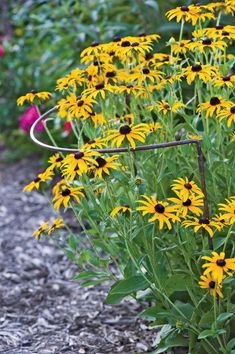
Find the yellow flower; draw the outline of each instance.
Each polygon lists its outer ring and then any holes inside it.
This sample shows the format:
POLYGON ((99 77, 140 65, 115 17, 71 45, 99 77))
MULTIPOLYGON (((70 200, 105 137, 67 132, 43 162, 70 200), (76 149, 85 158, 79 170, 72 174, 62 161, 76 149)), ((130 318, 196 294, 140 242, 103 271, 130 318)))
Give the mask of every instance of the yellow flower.
POLYGON ((90 97, 86 96, 82 96, 76 97, 76 95, 75 94, 71 94, 70 99, 70 103, 68 108, 68 112, 69 112, 71 117, 80 118, 88 118, 93 111, 93 104, 97 102, 96 101, 90 97))
POLYGON ((185 179, 181 178, 176 179, 172 185, 170 186, 172 187, 171 189, 177 194, 179 193, 181 198, 185 201, 191 197, 192 193, 202 197, 204 196, 201 190, 196 184, 195 182, 186 177, 185 179))
POLYGON ((53 173, 53 171, 49 169, 48 169, 43 172, 39 174, 38 175, 36 178, 27 185, 24 187, 23 191, 26 192, 31 192, 34 188, 39 189, 41 183, 45 182, 52 179, 53 173))
POLYGON ((101 99, 105 99, 107 91, 108 92, 112 92, 113 90, 113 89, 112 85, 108 84, 104 84, 106 83, 102 81, 98 83, 93 87, 89 88, 84 91, 83 90, 83 94, 88 96, 91 98, 96 98, 98 94, 99 95, 103 98, 101 99))
POLYGON ((25 94, 27 95, 22 96, 17 99, 17 105, 21 106, 22 105, 23 105, 25 101, 27 101, 31 103, 33 102, 35 98, 41 99, 44 100, 48 100, 51 95, 51 93, 49 92, 38 92, 34 90, 30 91, 32 92, 25 94))
POLYGON ((189 43, 192 41, 188 40, 182 40, 179 42, 174 42, 172 45, 172 50, 173 54, 177 55, 178 54, 186 54, 186 53, 189 48, 189 43))
MULTIPOLYGON (((116 55, 125 60, 127 56, 128 57, 134 56, 136 52, 137 53, 143 54, 152 50, 152 44, 151 41, 153 41, 148 39, 145 41, 141 40, 141 37, 125 37, 127 38, 122 38, 122 40, 118 41, 115 50, 116 55)), ((155 35, 156 39, 160 37, 159 35, 155 35)))
POLYGON ((94 157, 99 155, 99 153, 95 151, 91 150, 85 150, 84 148, 82 149, 76 153, 68 155, 64 158, 62 167, 63 171, 63 175, 67 177, 69 181, 73 181, 76 176, 77 175, 81 175, 85 173, 87 173, 88 170, 91 165, 96 165, 97 163, 94 157))
POLYGON ((47 229, 48 235, 49 235, 57 229, 61 228, 65 226, 63 222, 63 219, 61 218, 57 218, 59 219, 55 219, 52 224, 48 229, 48 231, 47 229))
POLYGON ((217 87, 224 87, 233 88, 235 81, 235 75, 227 75, 225 76, 216 76, 215 80, 213 84, 217 87))
POLYGON ((71 199, 77 202, 78 203, 80 203, 80 197, 85 195, 84 194, 82 191, 84 189, 81 187, 74 187, 66 185, 63 184, 54 196, 53 201, 54 202, 53 206, 55 209, 59 209, 62 203, 66 209, 67 205, 68 206, 71 199))
POLYGON ((158 111, 163 113, 165 116, 168 112, 173 111, 171 112, 176 113, 178 110, 179 109, 183 107, 187 107, 181 102, 175 102, 172 104, 171 105, 167 102, 163 100, 159 101, 158 101, 157 105, 158 109, 158 111))
POLYGON ((43 232, 47 232, 49 226, 48 222, 43 222, 45 223, 41 224, 39 228, 35 231, 34 230, 33 237, 35 237, 36 240, 39 240, 41 236, 41 235, 43 232))
POLYGON ((224 100, 221 96, 214 96, 208 101, 204 103, 199 104, 197 111, 198 112, 206 111, 206 118, 208 118, 214 115, 217 116, 218 116, 221 111, 222 111, 224 107, 228 106, 228 101, 224 100))
POLYGON ((212 50, 215 53, 218 49, 222 51, 224 51, 227 46, 227 45, 225 42, 221 41, 214 41, 210 39, 206 38, 207 39, 199 40, 201 41, 191 42, 188 46, 191 51, 199 50, 199 53, 204 53, 206 49, 212 50))
POLYGON ((220 203, 220 208, 218 209, 226 213, 222 214, 223 219, 228 220, 228 223, 231 224, 235 223, 235 196, 233 196, 228 199, 226 199, 227 204, 220 203))
POLYGON ((222 39, 226 38, 234 40, 235 38, 235 26, 228 25, 224 26, 222 25, 218 25, 212 28, 206 28, 204 29, 205 35, 206 35, 211 38, 218 39, 222 39))
POLYGON ((131 207, 130 209, 129 205, 121 205, 123 206, 118 206, 113 209, 110 215, 111 215, 112 219, 113 218, 116 216, 118 216, 122 213, 130 213, 131 211, 131 207))
POLYGON ((103 174, 111 175, 109 169, 112 169, 117 170, 120 165, 121 167, 121 164, 113 161, 118 160, 119 156, 117 155, 113 155, 113 156, 105 158, 100 157, 100 156, 96 158, 96 164, 93 168, 95 169, 94 172, 95 177, 103 178, 103 174))
POLYGON ((146 91, 146 89, 140 85, 128 84, 127 85, 123 85, 117 86, 112 90, 117 93, 125 93, 129 95, 132 94, 135 96, 139 96, 145 93, 146 91))
POLYGON ((235 141, 235 132, 234 132, 230 134, 230 137, 231 141, 235 141))
POLYGON ((225 253, 221 251, 219 255, 216 251, 211 251, 212 257, 204 256, 202 256, 202 258, 210 262, 202 265, 202 268, 208 268, 204 271, 204 275, 207 275, 208 273, 212 273, 212 275, 217 282, 220 283, 222 282, 224 274, 224 272, 229 275, 231 275, 229 271, 230 270, 235 270, 235 258, 230 258, 226 259, 225 257, 225 253))
POLYGON ((199 231, 201 229, 205 229, 203 230, 207 231, 211 238, 214 234, 213 226, 214 227, 218 230, 220 230, 220 224, 214 221, 210 221, 209 219, 202 217, 200 219, 196 218, 191 218, 193 219, 183 221, 182 224, 185 228, 192 227, 194 227, 194 231, 195 233, 199 231))
POLYGON ((229 219, 225 218, 223 214, 219 213, 221 214, 216 214, 212 219, 212 221, 216 221, 214 222, 218 223, 219 228, 220 232, 222 230, 224 226, 228 226, 229 224, 229 219))
POLYGON ((140 67, 136 67, 132 74, 130 74, 130 80, 133 81, 138 80, 138 85, 140 85, 146 80, 148 80, 152 82, 153 83, 161 78, 162 78, 163 73, 161 71, 155 70, 151 70, 150 68, 146 67, 142 68, 140 67))
POLYGON ((74 89, 78 88, 77 87, 77 86, 81 86, 85 81, 84 75, 85 71, 78 68, 77 68, 73 70, 70 73, 64 77, 57 80, 57 83, 56 90, 62 91, 67 90, 71 87, 74 89))
POLYGON ((146 124, 147 132, 150 133, 155 132, 160 129, 162 129, 162 125, 160 123, 156 122, 154 122, 146 124))
POLYGON ((208 289, 210 290, 210 295, 215 296, 216 296, 217 293, 219 297, 223 298, 222 290, 222 286, 221 285, 214 277, 209 274, 205 275, 200 276, 200 280, 198 283, 201 288, 208 289))
POLYGON ((188 133, 188 138, 191 139, 198 140, 202 140, 202 137, 200 135, 196 135, 194 134, 188 133))
POLYGON ((180 221, 179 217, 174 213, 178 210, 175 206, 169 206, 168 207, 169 203, 156 200, 156 198, 152 196, 150 197, 143 195, 144 200, 138 200, 139 204, 140 203, 144 205, 136 208, 136 209, 142 211, 144 217, 147 214, 153 214, 153 215, 148 221, 148 222, 152 222, 158 219, 160 231, 164 226, 165 223, 170 231, 172 228, 171 222, 180 221))
POLYGON ((182 200, 182 196, 179 192, 175 192, 178 198, 172 197, 174 198, 168 198, 169 201, 173 202, 178 210, 178 215, 181 217, 185 218, 189 212, 190 212, 198 216, 202 215, 203 213, 202 209, 200 207, 204 206, 203 205, 203 200, 201 196, 196 196, 192 194, 190 196, 185 202, 183 198, 182 200))
POLYGON ((229 128, 232 124, 232 122, 235 123, 235 104, 234 104, 231 102, 230 102, 227 107, 220 112, 219 117, 220 120, 226 119, 227 121, 227 125, 229 128))
POLYGON ((194 27, 199 20, 200 20, 204 22, 205 20, 210 19, 214 19, 214 15, 210 12, 205 12, 203 8, 203 7, 198 6, 190 5, 189 6, 185 6, 177 7, 176 8, 171 10, 166 13, 166 17, 167 17, 169 21, 175 18, 176 18, 176 22, 180 22, 182 20, 186 22, 191 22, 194 27))
POLYGON ((51 165, 47 168, 53 170, 56 168, 60 168, 62 164, 63 158, 60 153, 57 153, 55 154, 49 158, 48 163, 51 165))
POLYGON ((101 149, 106 146, 107 146, 106 141, 105 143, 105 139, 98 138, 96 139, 91 139, 85 144, 80 148, 83 149, 91 149, 96 148, 101 149))
POLYGON ((203 65, 196 63, 191 66, 187 67, 188 68, 183 69, 183 73, 186 78, 187 82, 189 85, 197 78, 201 79, 202 81, 206 83, 210 80, 212 76, 215 76, 216 68, 209 64, 203 65))
POLYGON ((135 140, 137 140, 143 143, 145 142, 147 128, 145 124, 140 124, 136 125, 122 125, 119 129, 114 129, 107 131, 108 135, 106 138, 107 142, 111 140, 111 144, 112 146, 116 145, 117 147, 121 147, 120 146, 124 140, 129 142, 132 148, 135 148, 136 146, 135 140))

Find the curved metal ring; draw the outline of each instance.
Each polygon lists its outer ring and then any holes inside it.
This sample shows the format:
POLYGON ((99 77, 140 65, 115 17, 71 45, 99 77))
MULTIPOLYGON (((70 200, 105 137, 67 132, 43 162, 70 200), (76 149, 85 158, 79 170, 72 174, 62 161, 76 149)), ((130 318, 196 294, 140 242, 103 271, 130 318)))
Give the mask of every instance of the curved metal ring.
MULTIPOLYGON (((148 145, 138 146, 134 149, 135 148, 117 148, 101 149, 97 149, 95 150, 101 153, 118 153, 130 151, 141 151, 157 149, 163 148, 180 145, 193 144, 200 144, 199 140, 193 139, 186 139, 188 140, 173 141, 164 143, 154 144, 148 145)), ((69 148, 59 147, 47 144, 42 142, 35 137, 35 130, 37 126, 43 119, 47 117, 52 113, 58 110, 58 106, 54 107, 43 114, 34 122, 30 130, 30 136, 33 141, 38 145, 44 148, 59 152, 64 152, 75 153, 79 151, 78 149, 74 148, 69 148)))

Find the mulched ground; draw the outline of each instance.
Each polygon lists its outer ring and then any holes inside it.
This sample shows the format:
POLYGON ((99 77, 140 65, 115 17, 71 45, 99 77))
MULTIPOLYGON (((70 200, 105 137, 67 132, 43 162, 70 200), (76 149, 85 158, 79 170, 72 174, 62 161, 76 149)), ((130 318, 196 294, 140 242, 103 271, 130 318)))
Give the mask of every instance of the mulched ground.
POLYGON ((55 245, 52 241, 46 240, 35 241, 32 237, 32 233, 43 221, 55 218, 44 197, 37 193, 26 194, 21 191, 26 182, 33 179, 39 168, 37 159, 26 159, 11 165, 4 164, 0 158, 0 353, 9 354, 77 354, 92 353, 96 354, 111 353, 143 353, 150 352, 153 339, 156 334, 149 330, 146 323, 138 318, 138 305, 134 302, 124 302, 118 306, 108 306, 103 304, 109 285, 82 289, 72 279, 77 270, 55 245))

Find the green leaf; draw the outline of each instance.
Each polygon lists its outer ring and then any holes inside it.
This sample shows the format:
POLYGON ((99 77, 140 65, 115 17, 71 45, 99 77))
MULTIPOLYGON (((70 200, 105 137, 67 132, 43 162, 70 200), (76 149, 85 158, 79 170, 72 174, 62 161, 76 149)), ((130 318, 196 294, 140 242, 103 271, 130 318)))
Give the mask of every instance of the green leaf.
POLYGON ((185 275, 181 274, 176 274, 171 277, 166 281, 166 285, 165 287, 167 290, 169 295, 176 291, 183 291, 187 290, 187 286, 190 286, 191 282, 190 278, 185 275))
POLYGON ((209 328, 211 327, 211 323, 213 323, 214 319, 214 317, 213 310, 211 311, 209 311, 203 314, 199 322, 199 326, 203 328, 209 328))
POLYGON ((216 331, 211 329, 208 329, 203 331, 199 334, 198 339, 201 339, 209 337, 216 335, 216 331))
POLYGON ((77 250, 77 246, 78 242, 77 237, 75 235, 71 234, 69 237, 68 242, 68 244, 72 250, 76 251, 77 250))
POLYGON ((224 312, 226 313, 222 313, 217 317, 216 322, 220 324, 224 322, 228 319, 232 317, 234 314, 235 313, 228 312, 224 312))
POLYGON ((134 292, 138 292, 136 291, 147 289, 148 285, 147 281, 140 275, 135 275, 137 276, 132 276, 126 279, 118 281, 112 286, 110 291, 106 299, 106 303, 109 304, 115 304, 119 303, 122 299, 134 292))
MULTIPOLYGON (((183 303, 183 302, 177 300, 176 302, 175 300, 175 305, 180 311, 181 312, 182 312, 187 319, 191 319, 194 309, 194 308, 191 304, 187 303, 183 303)), ((177 315, 178 316, 180 315, 178 311, 174 310, 174 311, 177 315)))
POLYGON ((84 282, 79 285, 82 287, 86 287, 94 285, 100 284, 110 279, 109 277, 105 277, 95 280, 91 280, 84 282))
POLYGON ((228 342, 226 349, 227 347, 228 351, 231 351, 235 346, 235 338, 234 338, 232 339, 228 342))
POLYGON ((87 279, 96 277, 95 278, 106 276, 108 275, 106 273, 90 271, 87 270, 87 271, 80 272, 79 274, 75 275, 73 279, 76 280, 87 279))

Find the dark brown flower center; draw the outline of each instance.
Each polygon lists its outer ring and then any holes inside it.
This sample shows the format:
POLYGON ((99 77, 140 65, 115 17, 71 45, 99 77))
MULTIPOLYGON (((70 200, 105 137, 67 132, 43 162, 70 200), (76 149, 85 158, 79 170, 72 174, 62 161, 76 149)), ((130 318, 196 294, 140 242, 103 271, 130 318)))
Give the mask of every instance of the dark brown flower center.
POLYGON ((121 44, 122 47, 128 47, 132 44, 128 41, 123 41, 121 44))
POLYGON ((121 38, 119 37, 114 37, 113 40, 113 42, 117 42, 121 41, 121 38))
POLYGON ((130 133, 131 131, 131 127, 128 125, 124 125, 122 126, 121 126, 119 130, 120 134, 126 135, 130 133))
POLYGON ((209 288, 214 289, 216 284, 214 281, 210 281, 209 284, 209 288))
POLYGON ((98 157, 97 156, 96 161, 98 164, 98 168, 101 168, 105 166, 107 162, 104 158, 100 157, 98 157))
POLYGON ((181 9, 181 11, 186 12, 190 11, 189 10, 189 7, 185 6, 182 6, 181 9))
POLYGON ((228 74, 227 76, 225 76, 221 79, 225 82, 230 81, 231 78, 228 74))
POLYGON ((94 139, 92 139, 88 141, 88 144, 92 144, 96 142, 96 140, 94 139))
POLYGON ((104 82, 102 82, 100 83, 96 85, 95 84, 95 89, 98 90, 100 90, 104 88, 104 82))
POLYGON ((41 181, 41 178, 40 177, 36 177, 33 181, 36 183, 41 181))
POLYGON ((231 34, 227 31, 222 31, 222 35, 225 36, 229 36, 231 34))
POLYGON ((133 42, 131 46, 134 47, 139 46, 139 43, 137 42, 133 42))
POLYGON ((83 158, 84 157, 84 153, 82 152, 78 152, 74 154, 74 158, 78 160, 79 159, 83 158))
POLYGON ((169 56, 165 56, 162 60, 162 62, 166 62, 169 61, 169 56))
POLYGON ((192 71, 194 72, 198 72, 202 70, 202 68, 200 64, 193 64, 192 67, 192 71))
POLYGON ((184 207, 185 206, 190 206, 192 203, 190 199, 187 199, 186 201, 182 203, 184 207))
POLYGON ((80 100, 78 101, 77 102, 77 106, 79 107, 83 106, 84 102, 84 100, 80 100))
POLYGON ((90 47, 95 47, 99 45, 99 43, 98 42, 94 42, 90 44, 90 47))
POLYGON ((110 56, 114 56, 115 52, 116 51, 110 51, 109 54, 110 56))
POLYGON ((214 27, 218 30, 221 30, 225 27, 222 25, 218 25, 214 27))
POLYGON ((145 56, 145 60, 147 60, 147 61, 153 58, 153 54, 151 53, 147 53, 145 56))
POLYGON ((164 213, 165 209, 165 207, 161 204, 156 204, 154 208, 156 212, 161 214, 164 213))
POLYGON ((232 108, 231 106, 230 113, 235 114, 235 106, 233 106, 232 108))
POLYGON ((210 105, 214 106, 220 104, 221 102, 219 98, 217 97, 212 97, 210 100, 210 105))
POLYGON ((208 218, 205 218, 203 217, 199 219, 199 224, 210 224, 210 222, 208 218))
POLYGON ((69 196, 71 192, 70 189, 67 188, 63 190, 61 194, 62 194, 63 197, 69 196))
POLYGON ((133 88, 134 86, 130 84, 131 85, 126 85, 127 88, 133 88))
POLYGON ((203 45, 211 45, 212 43, 213 42, 209 39, 204 39, 202 42, 203 45))
POLYGON ((191 190, 192 188, 192 187, 191 183, 185 183, 184 186, 186 189, 191 190))
POLYGON ((165 109, 169 109, 171 107, 167 104, 164 104, 163 107, 165 109))
POLYGON ((56 160, 56 162, 60 162, 64 159, 62 157, 58 157, 56 160))
POLYGON ((179 43, 181 44, 178 46, 183 47, 186 45, 184 43, 179 43))
POLYGON ((114 71, 109 71, 111 72, 107 72, 106 75, 107 78, 112 78, 116 76, 116 72, 114 71))
POLYGON ((33 94, 37 94, 39 92, 35 90, 31 90, 32 95, 33 94))
POLYGON ((172 78, 172 75, 169 75, 165 76, 165 79, 168 80, 172 78))
POLYGON ((142 71, 143 73, 143 74, 147 75, 148 73, 149 75, 150 71, 146 66, 145 69, 144 67, 142 71))
POLYGON ((216 262, 217 265, 221 267, 224 267, 226 265, 226 261, 223 259, 218 259, 216 262))

